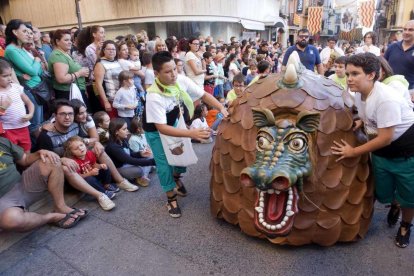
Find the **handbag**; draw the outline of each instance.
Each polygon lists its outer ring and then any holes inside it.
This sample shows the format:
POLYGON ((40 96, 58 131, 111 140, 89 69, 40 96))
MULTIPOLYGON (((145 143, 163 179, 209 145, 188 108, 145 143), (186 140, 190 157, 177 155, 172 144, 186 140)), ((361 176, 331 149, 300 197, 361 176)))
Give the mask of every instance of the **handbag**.
POLYGON ((48 105, 51 99, 51 95, 47 82, 44 80, 42 80, 38 85, 32 88, 30 88, 30 90, 34 97, 37 104, 40 105, 48 105))
MULTIPOLYGON (((192 146, 191 139, 186 137, 174 137, 166 135, 159 133, 164 151, 169 165, 173 166, 177 166, 184 167, 197 163, 198 159, 194 151, 192 146)), ((180 111, 178 121, 175 127, 182 129, 187 129, 184 119, 180 111)))

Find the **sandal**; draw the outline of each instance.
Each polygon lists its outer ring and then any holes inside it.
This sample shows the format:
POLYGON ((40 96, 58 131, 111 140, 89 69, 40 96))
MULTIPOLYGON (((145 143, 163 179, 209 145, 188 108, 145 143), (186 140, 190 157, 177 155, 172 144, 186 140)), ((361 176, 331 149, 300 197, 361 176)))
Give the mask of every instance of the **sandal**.
POLYGON ((399 231, 398 229, 397 235, 395 241, 395 243, 398 247, 403 248, 407 247, 408 246, 410 241, 411 227, 413 224, 407 222, 401 221, 399 231), (403 227, 407 230, 404 236, 402 236, 402 233, 401 228, 403 227))
POLYGON ((72 215, 73 215, 73 211, 71 212, 66 214, 64 218, 56 222, 50 223, 50 224, 60 228, 67 229, 74 227, 79 221, 80 220, 80 216, 76 217, 78 218, 73 218, 72 215), (65 224, 71 219, 75 219, 69 224, 65 224))
POLYGON ((88 216, 89 212, 87 209, 83 209, 73 208, 73 211, 68 214, 73 214, 77 215, 80 219, 82 219, 88 216), (83 212, 83 215, 79 214, 79 213, 83 212))
POLYGON ((175 193, 172 197, 168 197, 167 208, 170 216, 174 218, 178 218, 181 217, 181 210, 179 206, 178 207, 177 196, 175 193), (176 203, 176 207, 173 207, 172 202, 174 202, 176 203))
POLYGON ((400 210, 401 212, 400 206, 396 203, 391 203, 393 204, 389 205, 390 209, 387 216, 387 222, 390 228, 396 225, 398 221, 400 214, 400 210))
POLYGON ((187 191, 182 181, 181 180, 182 177, 179 173, 178 175, 174 174, 173 176, 174 178, 175 183, 176 181, 176 186, 175 190, 178 195, 183 197, 187 196, 187 191))

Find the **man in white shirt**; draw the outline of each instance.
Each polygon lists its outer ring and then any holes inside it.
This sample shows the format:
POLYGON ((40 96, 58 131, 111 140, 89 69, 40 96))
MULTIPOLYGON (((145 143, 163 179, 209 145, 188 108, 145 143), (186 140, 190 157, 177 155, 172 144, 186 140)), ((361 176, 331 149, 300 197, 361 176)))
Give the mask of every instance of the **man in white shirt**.
POLYGON ((330 37, 327 42, 327 46, 322 50, 320 54, 321 62, 323 65, 325 69, 325 76, 328 76, 327 77, 335 72, 334 67, 334 63, 335 59, 341 56, 345 55, 342 49, 341 48, 336 46, 336 42, 337 42, 336 38, 332 37, 330 37))

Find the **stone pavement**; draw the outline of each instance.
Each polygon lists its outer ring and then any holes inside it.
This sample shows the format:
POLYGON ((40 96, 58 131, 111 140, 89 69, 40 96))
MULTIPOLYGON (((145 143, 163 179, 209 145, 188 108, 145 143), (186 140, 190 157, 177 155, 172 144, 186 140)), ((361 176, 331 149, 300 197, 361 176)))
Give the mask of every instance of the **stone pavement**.
MULTIPOLYGON (((184 215, 178 219, 169 218, 164 204, 166 200, 155 176, 149 187, 140 189, 137 193, 121 192, 115 200, 117 207, 109 212, 102 211, 95 202, 79 201, 75 206, 88 208, 92 211, 89 216, 72 229, 65 230, 49 226, 43 227, 27 235, 0 253, 0 274, 5 275, 312 275, 414 275, 414 243, 406 249, 399 249, 392 242, 397 229, 391 229, 386 226, 385 217, 388 210, 381 205, 377 205, 371 227, 365 239, 356 243, 340 244, 327 248, 313 245, 301 247, 275 246, 266 241, 246 236, 238 228, 218 219, 211 217, 209 207, 209 164, 212 145, 196 144, 195 149, 200 159, 198 164, 191 167, 183 180, 189 192, 188 197, 179 200, 184 215)), ((7 237, 4 233, 0 233, 0 240, 7 237)))

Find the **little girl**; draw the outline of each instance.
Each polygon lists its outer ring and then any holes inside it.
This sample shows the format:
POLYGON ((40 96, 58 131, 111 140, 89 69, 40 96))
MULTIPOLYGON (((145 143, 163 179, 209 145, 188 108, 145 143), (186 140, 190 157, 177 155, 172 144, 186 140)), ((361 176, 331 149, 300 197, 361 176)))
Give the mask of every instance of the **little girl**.
MULTIPOLYGON (((190 129, 200 129, 198 128, 206 129, 210 129, 210 128, 207 122, 206 117, 208 113, 207 106, 204 104, 199 104, 195 109, 194 113, 194 117, 190 127, 190 129)), ((201 143, 209 143, 213 142, 213 140, 211 136, 207 139, 197 140, 192 139, 192 142, 201 143)))
POLYGON ((113 106, 118 111, 118 117, 123 118, 126 122, 129 128, 132 119, 135 114, 135 110, 138 104, 138 101, 133 79, 134 75, 132 72, 124 70, 119 75, 119 81, 121 88, 117 92, 114 97, 113 106))
MULTIPOLYGON (((143 157, 149 158, 153 158, 153 154, 147 142, 142 126, 142 122, 136 117, 135 116, 131 123, 131 136, 129 139, 129 147, 133 153, 138 153, 143 157)), ((149 174, 152 168, 152 166, 148 166, 146 167, 142 167, 143 173, 143 177, 150 179, 149 174)))
POLYGON ((99 142, 104 145, 106 145, 109 139, 109 128, 110 118, 108 114, 104 111, 99 111, 94 114, 93 119, 97 128, 97 132, 99 137, 99 142))
POLYGON ((78 136, 73 136, 66 141, 64 145, 65 153, 65 157, 68 157, 74 160, 78 164, 79 168, 77 172, 79 174, 84 178, 86 182, 97 190, 107 195, 111 199, 115 198, 115 193, 120 191, 120 189, 114 185, 111 184, 111 174, 106 164, 101 164, 97 163, 97 159, 95 154, 90 150, 88 150, 82 138, 78 136))
POLYGON ((148 186, 150 181, 145 175, 143 167, 154 166, 155 162, 153 158, 148 158, 143 156, 139 153, 134 153, 130 150, 127 139, 129 134, 125 120, 121 118, 115 118, 110 122, 109 127, 110 139, 108 144, 106 147, 106 152, 112 160, 121 175, 128 180, 132 179, 136 179, 136 183, 141 186, 148 186))
POLYGON ((4 60, 0 60, 0 99, 6 98, 11 99, 11 103, 5 111, 0 113, 0 123, 2 124, 4 132, 0 135, 8 139, 13 143, 23 148, 26 153, 29 153, 31 149, 31 144, 30 135, 28 127, 30 125, 30 121, 33 116, 34 110, 34 105, 24 92, 23 87, 18 84, 12 82, 12 69, 9 63, 4 60), (26 107, 28 111, 28 115, 26 112, 26 107))

